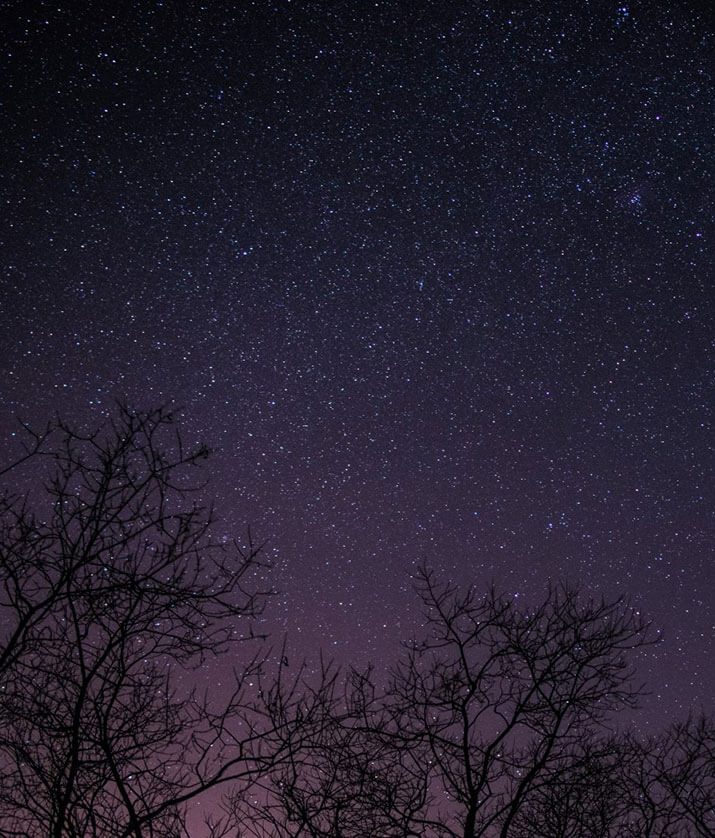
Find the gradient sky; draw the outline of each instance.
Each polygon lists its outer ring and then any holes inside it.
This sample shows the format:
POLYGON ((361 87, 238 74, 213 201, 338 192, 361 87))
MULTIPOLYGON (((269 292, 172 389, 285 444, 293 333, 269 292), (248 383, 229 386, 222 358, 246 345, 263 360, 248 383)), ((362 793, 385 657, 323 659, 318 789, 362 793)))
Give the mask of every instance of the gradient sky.
POLYGON ((140 407, 173 401, 185 409, 187 436, 213 445, 212 486, 225 535, 251 528, 277 563, 273 581, 282 590, 267 613, 268 624, 289 632, 297 654, 313 655, 320 644, 341 662, 386 661, 418 623, 409 574, 424 561, 458 582, 496 585, 523 598, 540 595, 547 581, 568 578, 595 595, 628 595, 666 637, 642 662, 653 693, 641 722, 646 728, 712 701, 713 560, 710 438, 712 303, 709 275, 712 61, 706 20, 685 3, 327 2, 127 2, 79 3, 2 3, 1 137, 0 452, 9 458, 17 416, 40 425, 56 411, 80 424, 101 422, 119 396, 140 407))

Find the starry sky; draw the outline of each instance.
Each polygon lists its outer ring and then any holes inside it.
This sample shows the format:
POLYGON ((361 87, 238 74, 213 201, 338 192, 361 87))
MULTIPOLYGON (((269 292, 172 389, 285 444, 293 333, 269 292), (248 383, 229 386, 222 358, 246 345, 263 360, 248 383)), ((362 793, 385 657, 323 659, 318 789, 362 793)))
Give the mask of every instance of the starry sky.
POLYGON ((646 701, 646 726, 711 702, 713 613, 711 403, 712 292, 708 289, 712 72, 708 24, 696 5, 678 2, 425 2, 282 0, 78 3, 2 3, 0 215, 0 454, 10 457, 17 416, 41 426, 55 411, 80 424, 102 422, 119 396, 142 408, 171 402, 184 407, 186 436, 212 445, 211 488, 226 535, 251 528, 275 563, 274 581, 279 590, 265 621, 288 634, 298 654, 314 655, 320 645, 340 662, 387 662, 418 623, 409 575, 424 561, 458 583, 495 584, 526 599, 541 594, 549 580, 570 579, 594 595, 628 595, 666 638, 641 661, 653 695, 646 701))

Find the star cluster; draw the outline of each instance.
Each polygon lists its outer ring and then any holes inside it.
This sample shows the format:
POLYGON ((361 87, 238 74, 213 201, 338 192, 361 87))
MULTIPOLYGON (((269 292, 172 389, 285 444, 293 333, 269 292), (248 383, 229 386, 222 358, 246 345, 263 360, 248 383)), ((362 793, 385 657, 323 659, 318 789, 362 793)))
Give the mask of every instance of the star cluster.
POLYGON ((409 575, 423 561, 459 582, 494 583, 524 598, 565 577, 596 595, 628 594, 666 637, 644 663, 657 716, 707 703, 715 687, 706 665, 712 630, 712 461, 708 459, 712 301, 708 285, 710 87, 706 22, 685 3, 542 3, 249 1, 91 4, 79 14, 64 3, 4 3, 0 241, 3 253, 0 424, 7 457, 17 416, 41 425, 53 412, 93 425, 109 414, 117 396, 143 407, 171 401, 184 407, 189 434, 213 444, 212 481, 225 534, 251 526, 276 561, 277 597, 267 616, 308 656, 321 644, 342 661, 386 660, 417 623, 409 575))

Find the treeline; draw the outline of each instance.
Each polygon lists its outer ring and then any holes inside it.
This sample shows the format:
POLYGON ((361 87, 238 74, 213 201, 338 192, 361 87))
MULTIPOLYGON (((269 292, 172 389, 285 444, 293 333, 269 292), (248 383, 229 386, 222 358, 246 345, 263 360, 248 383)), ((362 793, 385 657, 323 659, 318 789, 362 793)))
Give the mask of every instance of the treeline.
POLYGON ((715 835, 715 741, 712 718, 690 716, 650 739, 617 731, 618 711, 636 707, 641 691, 634 678, 634 655, 653 640, 648 624, 622 601, 591 601, 565 586, 553 586, 539 602, 526 604, 493 590, 457 589, 424 568, 415 579, 424 614, 422 638, 409 642, 386 684, 378 684, 370 670, 290 668, 279 648, 274 655, 254 626, 268 595, 261 553, 250 541, 229 543, 213 535, 213 512, 202 503, 201 467, 209 451, 184 447, 171 411, 136 412, 120 405, 114 422, 88 434, 58 420, 39 433, 25 427, 25 453, 4 471, 17 486, 23 469, 31 468, 36 487, 24 495, 7 491, 0 502, 0 835, 33 838, 176 838, 187 835, 186 814, 197 800, 222 794, 223 805, 206 820, 204 834, 213 838, 300 836, 315 838, 492 838, 672 838, 715 835), (219 700, 211 689, 190 688, 202 666, 219 656, 233 666, 232 689, 219 700))

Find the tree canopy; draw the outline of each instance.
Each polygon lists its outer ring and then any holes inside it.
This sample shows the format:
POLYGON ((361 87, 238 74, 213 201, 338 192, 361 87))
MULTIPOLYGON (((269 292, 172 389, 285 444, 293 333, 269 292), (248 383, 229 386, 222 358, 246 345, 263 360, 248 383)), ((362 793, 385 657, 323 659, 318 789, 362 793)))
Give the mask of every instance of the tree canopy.
POLYGON ((715 739, 712 718, 690 716, 650 739, 618 732, 618 712, 636 707, 642 690, 634 678, 634 653, 652 641, 647 623, 623 601, 592 600, 564 584, 552 585, 538 602, 524 602, 494 590, 460 589, 423 567, 414 580, 424 615, 421 636, 406 642, 389 679, 326 662, 289 671, 279 642, 260 637, 253 624, 269 594, 260 549, 246 538, 229 542, 217 537, 200 472, 209 450, 184 446, 171 410, 141 412, 119 405, 114 421, 88 434, 58 420, 39 433, 26 428, 26 450, 3 474, 32 467, 32 489, 25 494, 6 492, 0 500, 0 829, 2 835, 62 838, 176 838, 187 835, 187 807, 209 794, 223 794, 222 809, 206 820, 206 835, 310 838, 492 838, 583 838, 711 836, 715 828, 715 739), (234 679, 227 696, 197 689, 195 673, 209 660, 231 655, 234 679))

